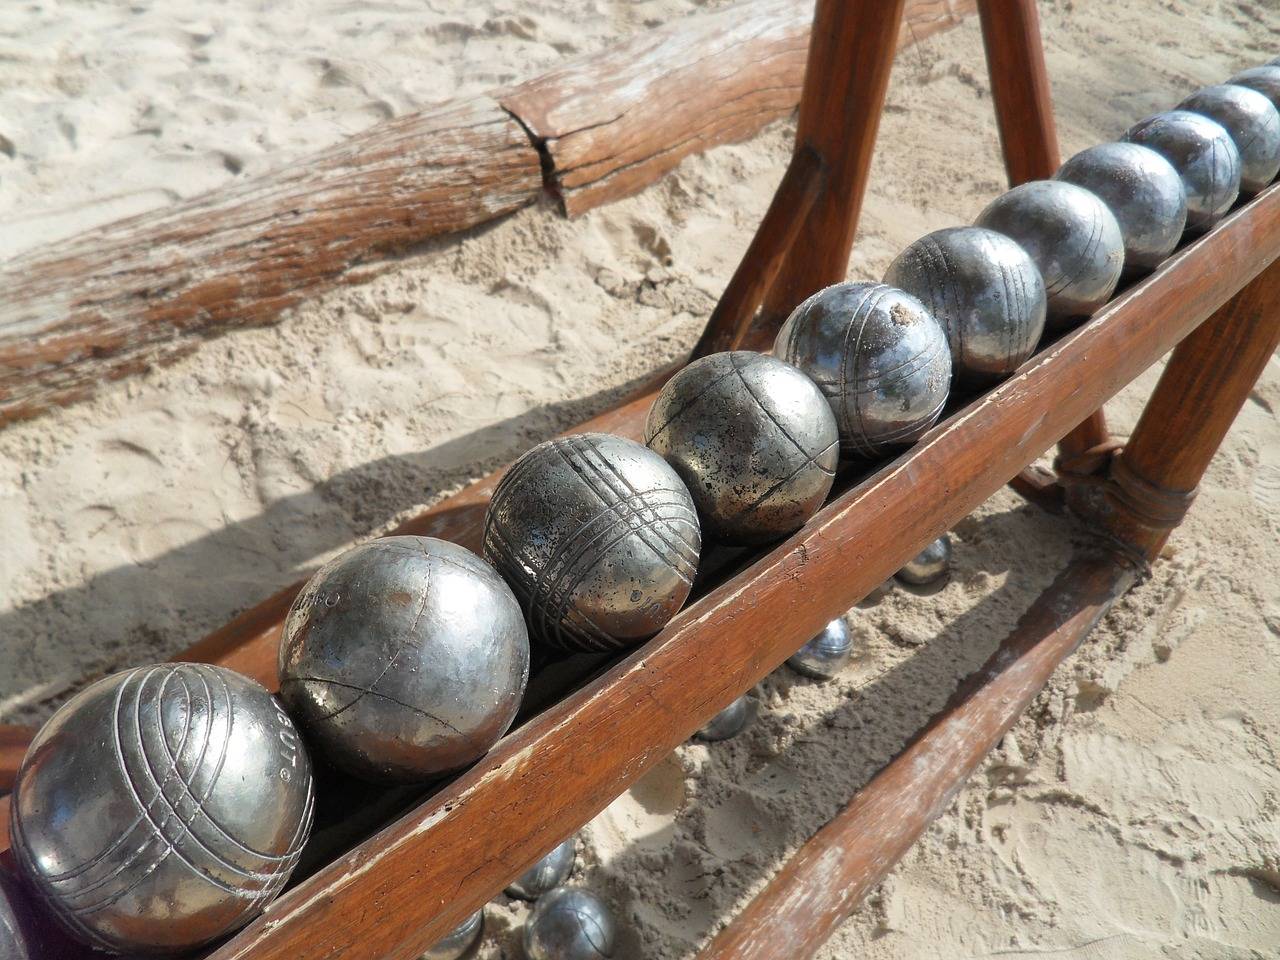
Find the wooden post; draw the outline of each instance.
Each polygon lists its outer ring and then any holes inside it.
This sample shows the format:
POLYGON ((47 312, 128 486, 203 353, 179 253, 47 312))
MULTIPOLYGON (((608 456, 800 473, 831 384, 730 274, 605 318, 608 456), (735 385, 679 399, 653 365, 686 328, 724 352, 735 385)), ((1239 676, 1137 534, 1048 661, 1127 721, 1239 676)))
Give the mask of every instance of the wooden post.
POLYGON ((12 790, 17 771, 25 755, 28 746, 36 731, 30 727, 18 725, 0 724, 0 793, 12 790))
POLYGON ((753 901, 698 955, 698 960, 802 960, 814 954, 871 888, 885 876, 935 818, 942 814, 974 769, 1003 736, 1057 668, 1136 578, 1135 569, 1111 555, 1077 560, 1040 596, 989 660, 963 683, 939 714, 825 826, 802 847, 753 901))
POLYGON ((1113 462, 1102 519, 1113 534, 1143 554, 1148 561, 1154 559, 1191 504, 1201 478, 1280 340, 1280 259, 1269 266, 1176 347, 1127 445, 1113 462))
POLYGON ((820 288, 845 279, 904 10, 905 0, 817 0, 796 135, 796 152, 813 149, 827 169, 825 185, 819 204, 805 221, 765 299, 761 324, 767 328, 777 326, 801 300, 820 288))

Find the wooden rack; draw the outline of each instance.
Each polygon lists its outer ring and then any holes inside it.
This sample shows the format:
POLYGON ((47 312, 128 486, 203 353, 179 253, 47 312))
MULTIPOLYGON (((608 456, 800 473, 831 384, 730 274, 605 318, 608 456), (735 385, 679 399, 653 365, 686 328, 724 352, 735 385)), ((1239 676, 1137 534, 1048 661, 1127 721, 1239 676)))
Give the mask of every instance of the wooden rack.
MULTIPOLYGON (((613 662, 580 658, 536 676, 523 721, 471 770, 433 792, 344 793, 334 784, 322 802, 342 802, 347 821, 315 835, 306 876, 245 929, 207 955, 215 960, 412 960, 598 812, 716 713, 771 672, 808 639, 1010 480, 1048 505, 1071 504, 1096 534, 1095 541, 1031 608, 1007 641, 910 744, 780 872, 768 889, 703 951, 704 958, 808 956, 895 863, 1109 606, 1144 573, 1191 501, 1196 485, 1280 337, 1280 186, 1272 186, 1109 303, 1083 326, 1046 345, 1008 380, 981 395, 955 398, 943 418, 915 447, 868 473, 843 472, 831 500, 800 532, 761 554, 709 553, 692 603, 653 640, 613 662), (1130 442, 1119 454, 1108 441, 1099 407, 1171 349, 1175 352, 1130 442), (1064 496, 1064 486, 1021 471, 1058 440, 1070 490, 1089 488, 1089 497, 1064 496)), ((904 0, 857 4, 818 0, 793 163, 698 349, 766 346, 778 321, 802 294, 844 277, 904 0)), ((1014 181, 1051 173, 1057 157, 1033 0, 982 0, 982 19, 1007 165, 1014 181)), ((192 648, 181 658, 223 664, 275 688, 276 646, 295 587, 281 592, 192 648)), ((442 537, 478 550, 483 514, 501 470, 413 518, 396 532, 442 537)), ((646 411, 666 372, 624 404, 577 427, 639 438, 646 411)), ((86 953, 65 945, 49 955, 79 957, 86 953)))

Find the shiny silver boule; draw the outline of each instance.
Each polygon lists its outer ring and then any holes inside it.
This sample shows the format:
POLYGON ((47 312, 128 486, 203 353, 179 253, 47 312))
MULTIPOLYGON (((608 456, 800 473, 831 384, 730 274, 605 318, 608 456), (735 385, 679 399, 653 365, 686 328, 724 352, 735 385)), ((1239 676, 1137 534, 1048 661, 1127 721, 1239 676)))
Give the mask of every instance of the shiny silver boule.
POLYGON ((600 899, 584 890, 573 887, 560 887, 546 894, 538 900, 524 927, 523 942, 527 960, 595 960, 612 957, 616 936, 615 922, 609 909, 600 899))
POLYGON ((804 676, 823 681, 832 679, 839 674, 850 661, 852 654, 852 637, 846 617, 838 617, 828 623, 826 627, 787 660, 787 665, 804 676))
POLYGON ((679 475, 657 453, 633 441, 605 434, 579 434, 543 442, 523 455, 512 466, 494 492, 485 518, 484 555, 510 584, 524 610, 532 637, 551 647, 571 651, 613 651, 635 645, 657 633, 682 606, 693 584, 702 543, 694 501, 679 475))
POLYGON ((1151 148, 1168 160, 1181 176, 1186 193, 1188 230, 1197 232, 1208 230, 1230 209, 1239 194, 1241 173, 1241 160, 1239 152, 1227 131, 1217 122, 1199 114, 1183 110, 1175 110, 1155 115, 1136 124, 1125 133, 1123 140, 1151 148))
POLYGON ((484 908, 471 915, 445 937, 434 945, 423 954, 421 960, 459 960, 467 953, 480 937, 484 926, 484 908))
POLYGON ((752 351, 717 353, 692 362, 665 384, 648 413, 645 429, 646 444, 666 459, 686 483, 696 505, 704 537, 735 544, 753 544, 775 540, 796 531, 821 507, 831 489, 839 456, 839 440, 835 419, 821 391, 804 374, 778 359, 752 351))
POLYGON ((1280 114, 1267 96, 1255 90, 1232 84, 1220 84, 1201 88, 1179 104, 1179 109, 1203 115, 1221 124, 1231 137, 1240 155, 1241 167, 1240 193, 1251 196, 1271 184, 1280 168, 1280 114))
POLYGON ((538 899, 542 895, 566 882, 573 871, 576 857, 576 838, 570 837, 556 847, 504 889, 508 896, 531 901, 538 899))
POLYGON ((529 674, 529 639, 517 599, 499 576, 474 553, 458 545, 433 538, 400 536, 373 540, 345 552, 323 566, 305 585, 286 617, 279 654, 280 694, 305 733, 327 759, 353 775, 380 782, 418 782, 460 769, 480 758, 510 726, 520 704, 529 674))
POLYGON ((312 767, 292 722, 263 686, 226 668, 188 663, 172 663, 132 669, 100 680, 65 703, 37 733, 22 763, 13 793, 11 832, 16 860, 32 891, 73 935, 92 946, 129 954, 175 954, 200 946, 247 923, 282 889, 295 865, 310 831, 313 809, 312 767))
POLYGON ((1186 192, 1181 178, 1169 161, 1152 149, 1134 143, 1112 142, 1091 147, 1071 157, 1055 174, 1054 178, 1089 190, 1106 204, 1119 223, 1124 249, 1124 270, 1131 273, 1150 272, 1173 252, 1186 229, 1187 209, 1186 192))
POLYGON ((1004 235, 976 226, 945 228, 922 237, 903 250, 888 268, 884 281, 917 297, 947 331, 955 379, 972 384, 986 384, 1007 376, 1032 355, 1043 332, 1046 318, 1046 291, 1037 266, 1021 246, 1004 235))
POLYGON ((733 738, 744 730, 752 719, 754 713, 752 699, 748 694, 735 700, 709 720, 695 735, 697 739, 707 742, 716 742, 733 738))
POLYGON ((977 218, 976 224, 1008 236, 1024 248, 1040 270, 1047 294, 1047 329, 1054 333, 1070 327, 1073 320, 1089 316, 1109 300, 1119 281, 1124 263, 1124 248, 1119 223, 1103 201, 1091 192, 1068 182, 1043 180, 1021 184, 992 201, 977 218))
POLYGON ((1234 75, 1227 80, 1228 84, 1247 87, 1264 95, 1272 102, 1273 106, 1280 110, 1280 66, 1272 65, 1265 65, 1244 70, 1234 75))
POLYGON ((949 535, 944 535, 924 548, 920 553, 900 569, 895 576, 904 583, 920 586, 931 584, 939 580, 948 574, 951 562, 952 548, 949 535))
POLYGON ((916 297, 883 283, 849 282, 826 287, 799 304, 781 328, 774 343, 774 355, 797 368, 817 384, 834 412, 843 455, 875 459, 913 444, 940 416, 949 392, 952 368, 946 332, 916 297))

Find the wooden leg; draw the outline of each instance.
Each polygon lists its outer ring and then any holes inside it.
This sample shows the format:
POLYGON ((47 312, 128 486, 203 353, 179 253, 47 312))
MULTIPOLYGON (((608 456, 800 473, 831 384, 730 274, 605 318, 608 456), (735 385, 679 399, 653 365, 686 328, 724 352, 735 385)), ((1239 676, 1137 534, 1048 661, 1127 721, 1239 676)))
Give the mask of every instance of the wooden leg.
POLYGON ((1127 445, 1112 464, 1102 521, 1112 534, 1152 561, 1187 510, 1206 469, 1280 340, 1280 260, 1276 260, 1176 347, 1127 445))
POLYGON ((821 201, 805 221, 764 301, 761 325, 777 326, 808 294, 845 278, 906 0, 817 0, 798 122, 796 150, 813 149, 827 170, 821 201))

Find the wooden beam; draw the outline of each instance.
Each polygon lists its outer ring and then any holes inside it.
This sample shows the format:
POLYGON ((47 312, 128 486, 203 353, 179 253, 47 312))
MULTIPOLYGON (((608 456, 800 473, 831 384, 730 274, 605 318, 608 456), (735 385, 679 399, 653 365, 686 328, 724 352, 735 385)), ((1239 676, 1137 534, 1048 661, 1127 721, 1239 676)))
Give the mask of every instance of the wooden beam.
POLYGON ((518 124, 492 98, 480 97, 388 121, 283 169, 163 210, 118 222, 0 263, 0 425, 88 396, 103 382, 130 374, 194 349, 200 338, 222 330, 271 322, 285 309, 332 282, 365 257, 480 223, 533 202, 541 189, 540 157, 518 124))
POLYGON ((1039 597, 988 661, 962 684, 941 711, 843 809, 788 860, 763 891, 698 954, 697 960, 804 960, 815 953, 875 885, 883 879, 934 819, 941 815, 981 761, 993 749, 1057 669, 1136 579, 1136 569, 1110 555, 1080 557, 1039 597))
MULTIPOLYGON (((813 4, 786 0, 750 0, 719 12, 682 19, 639 35, 600 54, 584 57, 513 89, 502 98, 503 105, 517 115, 547 153, 556 190, 569 217, 637 192, 675 167, 685 157, 718 144, 745 139, 769 123, 790 113, 799 101, 813 18, 813 4)), ((907 0, 905 21, 887 37, 889 52, 955 25, 975 9, 976 0, 907 0)))
POLYGON ((36 731, 31 727, 7 724, 0 724, 0 793, 7 792, 12 789, 18 768, 36 731))

